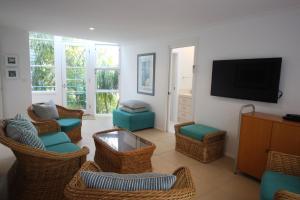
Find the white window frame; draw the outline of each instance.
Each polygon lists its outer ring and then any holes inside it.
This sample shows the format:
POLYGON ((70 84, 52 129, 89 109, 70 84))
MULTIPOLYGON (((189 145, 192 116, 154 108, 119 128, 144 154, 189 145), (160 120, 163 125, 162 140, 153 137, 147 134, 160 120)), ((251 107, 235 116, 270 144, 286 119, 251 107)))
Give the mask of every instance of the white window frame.
POLYGON ((94 112, 96 115, 105 116, 109 115, 110 117, 111 113, 97 113, 96 110, 96 97, 97 93, 118 93, 120 100, 120 81, 121 63, 121 46, 117 44, 98 43, 95 43, 95 49, 94 47, 95 53, 95 61, 94 76, 95 95, 94 99, 95 103, 94 112), (119 47, 119 65, 115 66, 116 67, 108 66, 97 66, 97 51, 96 53, 97 46, 102 46, 100 45, 107 46, 115 46, 119 47), (98 70, 102 70, 106 71, 115 70, 118 72, 118 89, 97 89, 97 84, 96 75, 98 70))
POLYGON ((29 43, 32 40, 46 41, 53 42, 54 54, 54 65, 31 65, 31 60, 28 62, 30 62, 30 66, 31 74, 32 72, 32 68, 39 67, 45 67, 54 68, 54 72, 55 82, 54 86, 33 86, 32 83, 32 74, 31 75, 31 89, 33 93, 38 94, 46 94, 44 95, 51 94, 55 94, 56 92, 57 87, 56 76, 57 76, 56 71, 56 67, 55 62, 56 58, 55 47, 55 35, 52 41, 52 39, 40 38, 33 37, 29 37, 29 43), (54 91, 49 91, 37 90, 33 90, 34 87, 54 87, 54 91))

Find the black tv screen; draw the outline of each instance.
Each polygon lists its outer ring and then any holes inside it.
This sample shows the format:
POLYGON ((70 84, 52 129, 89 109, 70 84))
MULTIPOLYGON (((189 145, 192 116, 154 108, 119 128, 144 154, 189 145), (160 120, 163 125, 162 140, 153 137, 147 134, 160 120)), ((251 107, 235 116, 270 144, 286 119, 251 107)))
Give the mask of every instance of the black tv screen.
POLYGON ((229 60, 217 60, 213 61, 211 92, 212 96, 228 97, 233 98, 244 99, 264 102, 277 103, 278 99, 280 76, 282 58, 261 58, 259 59, 251 59, 229 60))

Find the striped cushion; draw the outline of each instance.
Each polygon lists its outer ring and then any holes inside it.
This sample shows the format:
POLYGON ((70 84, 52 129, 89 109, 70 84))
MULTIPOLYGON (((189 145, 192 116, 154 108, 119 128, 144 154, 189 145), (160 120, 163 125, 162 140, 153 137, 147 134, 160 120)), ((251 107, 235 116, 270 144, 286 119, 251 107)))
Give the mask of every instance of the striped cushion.
POLYGON ((32 123, 23 116, 21 115, 17 115, 14 119, 10 119, 6 121, 6 135, 11 138, 23 144, 24 144, 37 148, 45 150, 45 147, 41 140, 39 139, 37 130, 36 129, 32 123))
POLYGON ((111 190, 127 191, 146 190, 166 190, 171 189, 172 185, 176 182, 176 176, 167 174, 150 173, 134 174, 121 174, 102 172, 97 172, 83 171, 79 174, 88 188, 104 189, 111 190))
POLYGON ((38 133, 38 132, 34 125, 23 115, 21 114, 17 114, 14 119, 10 119, 6 120, 6 125, 7 123, 6 130, 6 135, 11 138, 19 142, 21 134, 16 127, 19 127, 20 129, 24 129, 29 131, 35 134, 36 136, 38 133))

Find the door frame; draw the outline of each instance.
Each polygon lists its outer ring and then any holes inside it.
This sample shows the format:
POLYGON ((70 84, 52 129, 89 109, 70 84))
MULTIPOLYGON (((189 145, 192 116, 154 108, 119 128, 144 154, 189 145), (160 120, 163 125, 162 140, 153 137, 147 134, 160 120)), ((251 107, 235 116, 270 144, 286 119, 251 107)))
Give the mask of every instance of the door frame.
POLYGON ((168 46, 169 57, 168 82, 168 89, 166 105, 166 114, 165 131, 169 132, 169 126, 171 98, 170 90, 171 88, 171 83, 172 73, 171 75, 172 69, 172 59, 172 50, 177 48, 181 48, 194 46, 194 62, 193 71, 192 90, 192 108, 193 106, 192 113, 192 120, 195 120, 195 113, 196 97, 195 92, 198 90, 196 89, 197 83, 198 61, 198 49, 199 43, 197 38, 193 39, 187 40, 182 40, 174 42, 169 45, 168 46))

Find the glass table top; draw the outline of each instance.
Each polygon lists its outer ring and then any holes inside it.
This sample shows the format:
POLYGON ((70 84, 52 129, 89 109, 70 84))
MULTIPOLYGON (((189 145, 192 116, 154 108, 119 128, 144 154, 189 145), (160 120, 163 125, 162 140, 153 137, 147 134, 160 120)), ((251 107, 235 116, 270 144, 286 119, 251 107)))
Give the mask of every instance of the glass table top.
POLYGON ((96 139, 97 139, 105 143, 111 147, 113 149, 117 151, 122 152, 130 151, 145 147, 147 147, 151 145, 151 143, 129 132, 121 130, 122 131, 114 131, 106 133, 100 133, 96 135, 96 139))

